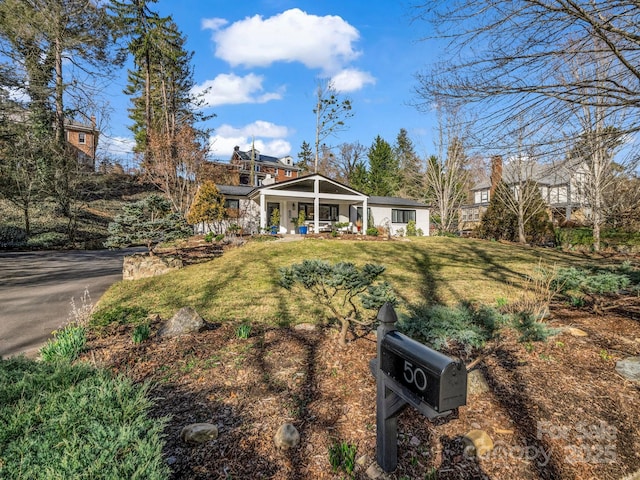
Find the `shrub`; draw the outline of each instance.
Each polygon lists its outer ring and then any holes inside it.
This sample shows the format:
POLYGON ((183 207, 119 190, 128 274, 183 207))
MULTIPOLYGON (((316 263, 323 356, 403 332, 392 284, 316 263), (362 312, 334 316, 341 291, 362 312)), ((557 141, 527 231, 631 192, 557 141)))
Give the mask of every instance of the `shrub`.
POLYGON ((94 326, 107 326, 114 323, 121 325, 133 324, 137 324, 145 321, 148 315, 148 310, 142 307, 128 307, 119 305, 114 307, 96 311, 91 315, 90 324, 94 326))
POLYGON ((222 241, 225 237, 225 235, 223 234, 219 234, 215 236, 215 241, 218 242, 222 241))
POLYGON ((137 202, 123 207, 123 213, 115 217, 114 222, 110 223, 108 228, 109 236, 104 246, 108 248, 118 248, 142 244, 147 246, 149 253, 153 253, 153 247, 162 242, 168 242, 190 236, 193 232, 182 215, 173 212, 169 201, 157 194, 153 194, 137 202))
POLYGON ((70 324, 58 332, 53 332, 53 339, 49 339, 45 345, 40 350, 40 355, 45 362, 71 362, 77 358, 84 349, 86 345, 86 331, 84 327, 74 324, 70 324))
POLYGON ((373 236, 378 236, 378 229, 375 227, 368 227, 366 231, 366 235, 373 236))
POLYGON ((0 478, 7 479, 137 478, 160 480, 169 479, 169 470, 163 458, 161 436, 167 420, 150 418, 151 402, 148 398, 148 387, 135 385, 132 380, 122 377, 113 378, 109 372, 95 369, 83 364, 50 363, 36 362, 22 358, 0 360, 0 416, 2 423, 0 430, 0 478))
POLYGON ((0 225, 0 248, 12 248, 19 247, 25 245, 27 238, 26 232, 23 228, 13 225, 0 225))
POLYGON ((609 271, 594 273, 584 270, 571 267, 560 269, 559 268, 556 281, 562 293, 576 293, 597 294, 601 295, 606 294, 616 293, 628 287, 631 282, 629 275, 625 273, 617 273, 609 271))
POLYGON ((52 248, 63 247, 67 244, 68 240, 68 236, 65 234, 57 232, 46 232, 44 233, 38 234, 31 237, 27 240, 27 246, 31 248, 42 249, 47 249, 52 248))
POLYGON ((212 242, 214 237, 214 233, 212 232, 208 232, 204 237, 205 242, 209 242, 208 243, 212 242))
POLYGON ((506 317, 493 308, 484 306, 476 307, 467 304, 463 304, 453 307, 438 305, 423 305, 413 306, 408 316, 402 317, 399 328, 409 336, 430 345, 437 350, 461 347, 469 354, 475 349, 482 349, 486 342, 497 334, 499 330, 506 322, 506 317))
POLYGON ((546 324, 539 320, 530 312, 519 312, 513 315, 512 325, 521 335, 519 339, 520 342, 524 342, 545 341, 550 336, 555 334, 557 330, 549 328, 546 324))
POLYGON ((300 264, 295 264, 287 268, 280 268, 280 285, 287 290, 295 290, 301 295, 311 295, 318 304, 323 306, 340 322, 341 330, 339 341, 341 345, 346 344, 346 339, 349 329, 356 325, 370 327, 376 320, 377 311, 386 301, 395 306, 396 298, 390 285, 384 282, 376 283, 378 278, 385 270, 385 266, 372 264, 365 264, 361 269, 349 262, 340 262, 333 265, 321 260, 305 260, 300 264), (362 310, 373 310, 373 314, 362 310))
POLYGON ((416 224, 415 220, 410 220, 407 224, 406 230, 407 232, 407 236, 417 236, 416 224))

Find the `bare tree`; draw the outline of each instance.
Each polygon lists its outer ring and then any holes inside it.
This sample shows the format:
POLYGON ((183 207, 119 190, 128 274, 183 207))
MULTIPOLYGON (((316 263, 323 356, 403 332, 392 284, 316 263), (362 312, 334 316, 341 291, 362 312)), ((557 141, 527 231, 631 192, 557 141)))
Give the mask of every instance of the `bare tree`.
POLYGON ((199 140, 198 131, 188 125, 184 125, 177 128, 174 133, 152 130, 149 136, 149 148, 150 156, 153 160, 153 165, 145 169, 145 178, 157 186, 168 198, 174 211, 186 215, 197 191, 196 174, 203 163, 206 155, 206 149, 199 140))
MULTIPOLYGON (((596 106, 605 99, 609 114, 626 111, 623 124, 617 126, 623 134, 640 130, 640 11, 638 1, 623 0, 463 0, 456 2, 433 0, 418 7, 417 16, 432 22, 439 38, 448 41, 445 57, 428 71, 418 75, 419 83, 417 90, 423 108, 429 108, 435 97, 473 102, 486 120, 483 131, 489 137, 509 129, 506 122, 528 117, 539 126, 553 121, 558 115, 566 117, 574 105, 596 106), (570 81, 559 81, 555 73, 567 61, 566 46, 568 38, 572 44, 572 55, 581 54, 584 59, 598 57, 612 66, 603 78, 575 78, 570 81)), ((530 141, 548 142, 547 132, 542 132, 530 141)), ((518 129, 517 123, 511 123, 511 129, 518 129)))
POLYGON ((427 198, 434 204, 436 213, 434 221, 441 232, 453 232, 457 226, 458 211, 465 199, 467 194, 465 187, 468 181, 466 168, 467 155, 465 142, 466 138, 460 119, 460 110, 456 107, 442 107, 438 108, 438 126, 437 155, 432 155, 427 161, 425 180, 427 191, 427 198))
MULTIPOLYGON (((581 161, 585 172, 575 185, 577 192, 588 208, 587 217, 593 228, 593 246, 595 251, 600 251, 600 230, 605 221, 606 201, 605 193, 615 180, 613 169, 615 154, 623 146, 624 136, 618 127, 624 123, 622 111, 612 111, 611 100, 605 96, 598 96, 598 90, 592 87, 600 82, 607 82, 607 77, 615 67, 611 60, 600 53, 569 52, 574 54, 565 62, 565 73, 557 76, 567 83, 579 83, 584 80, 584 86, 576 88, 584 98, 589 98, 588 102, 573 105, 572 113, 579 130, 568 137, 574 139, 569 156, 571 160, 581 161)), ((620 160, 616 167, 622 170, 633 170, 638 158, 632 155, 620 160)))
POLYGON ((350 186, 358 166, 358 164, 366 158, 367 147, 357 142, 353 143, 344 143, 339 146, 336 161, 337 173, 336 180, 340 181, 350 186))
POLYGON ((331 81, 320 81, 317 86, 316 93, 316 102, 313 111, 316 116, 315 145, 315 161, 314 172, 318 172, 321 146, 328 137, 346 129, 344 120, 353 117, 351 100, 340 97, 331 81))

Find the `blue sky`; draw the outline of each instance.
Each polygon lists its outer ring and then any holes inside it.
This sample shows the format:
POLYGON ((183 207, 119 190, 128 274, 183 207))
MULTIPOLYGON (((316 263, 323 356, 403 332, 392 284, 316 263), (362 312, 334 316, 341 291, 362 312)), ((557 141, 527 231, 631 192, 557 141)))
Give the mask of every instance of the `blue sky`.
MULTIPOLYGON (((393 145, 400 128, 406 128, 420 156, 433 153, 434 115, 420 113, 411 104, 414 100, 415 73, 423 68, 436 53, 434 44, 418 40, 427 34, 427 23, 411 23, 412 8, 407 1, 389 0, 383 2, 319 0, 300 1, 286 0, 239 1, 217 0, 160 0, 152 7, 162 15, 171 14, 187 40, 187 48, 195 52, 193 60, 197 91, 210 86, 205 113, 217 115, 205 125, 214 130, 211 140, 211 158, 228 160, 235 145, 246 151, 254 137, 256 147, 261 153, 274 156, 297 155, 303 139, 312 145, 314 141, 315 119, 313 110, 318 79, 331 79, 342 95, 352 100, 354 116, 346 122, 349 129, 326 141, 332 145, 357 141, 369 147, 378 134, 393 145)), ((107 122, 102 124, 101 150, 113 155, 126 150, 132 143, 127 114, 129 98, 121 93, 127 81, 124 68, 119 80, 111 84, 108 91, 112 112, 107 122)))

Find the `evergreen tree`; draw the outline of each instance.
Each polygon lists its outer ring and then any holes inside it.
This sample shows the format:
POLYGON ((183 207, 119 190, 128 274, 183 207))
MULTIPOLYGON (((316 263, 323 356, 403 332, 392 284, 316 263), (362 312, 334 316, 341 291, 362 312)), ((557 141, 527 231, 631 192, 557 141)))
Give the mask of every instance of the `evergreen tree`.
POLYGON ((497 186, 494 194, 490 200, 489 206, 483 215, 480 224, 477 228, 475 233, 481 238, 488 239, 513 241, 517 239, 518 231, 518 220, 516 215, 508 208, 505 199, 514 196, 512 192, 504 181, 500 181, 497 186))
POLYGON ((398 179, 398 162, 392 151, 391 145, 378 135, 374 141, 368 152, 369 166, 368 179, 368 183, 371 195, 382 196, 393 196, 397 194, 399 184, 398 179))
POLYGON ((211 181, 206 181, 200 186, 187 216, 187 221, 191 224, 205 223, 210 231, 212 231, 212 224, 222 221, 226 215, 226 210, 224 206, 225 198, 219 191, 215 184, 211 181))
POLYGON ((141 244, 146 245, 151 256, 155 246, 161 242, 170 241, 190 236, 193 232, 186 222, 184 217, 172 211, 171 205, 168 200, 157 194, 153 194, 140 201, 124 206, 123 212, 115 217, 114 222, 109 224, 108 229, 110 235, 105 243, 107 248, 119 248, 141 244))
POLYGON ((301 168, 300 174, 303 175, 313 172, 314 154, 309 143, 304 140, 301 145, 300 150, 297 155, 299 160, 297 166, 301 168))
POLYGON ((195 84, 191 62, 194 54, 185 49, 186 40, 171 17, 162 17, 148 8, 149 0, 116 0, 113 7, 124 35, 129 39, 128 50, 132 55, 135 68, 129 71, 129 83, 125 92, 133 98, 129 116, 134 122, 131 128, 136 138, 136 151, 143 155, 142 170, 147 179, 159 187, 170 201, 174 210, 184 215, 188 212, 196 190, 195 177, 206 156, 206 133, 196 128, 195 124, 205 118, 197 110, 197 99, 190 94, 195 84))
POLYGON ((369 182, 369 177, 366 165, 363 161, 359 161, 356 165, 352 176, 350 182, 350 186, 355 189, 367 195, 370 195, 371 190, 369 182))
POLYGON ((399 189, 398 194, 402 197, 417 200, 423 199, 425 195, 424 174, 421 160, 415 152, 413 144, 405 128, 401 128, 396 140, 394 151, 399 167, 399 189))

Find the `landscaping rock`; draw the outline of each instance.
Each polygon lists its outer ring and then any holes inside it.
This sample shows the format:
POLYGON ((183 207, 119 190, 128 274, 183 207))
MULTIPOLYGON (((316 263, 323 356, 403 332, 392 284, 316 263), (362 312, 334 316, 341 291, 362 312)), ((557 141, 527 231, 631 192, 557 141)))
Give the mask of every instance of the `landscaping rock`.
POLYGON ((366 474, 368 478, 373 480, 382 479, 386 476, 380 466, 376 463, 372 463, 366 471, 366 474))
POLYGON ((184 265, 181 259, 173 257, 142 255, 134 255, 132 256, 125 256, 123 262, 123 280, 133 280, 156 276, 180 269, 184 265))
POLYGON ((587 337, 588 333, 578 328, 573 327, 569 327, 564 330, 570 335, 576 337, 587 337))
POLYGON ((205 423, 196 423, 184 427, 180 434, 182 440, 188 443, 204 443, 208 441, 217 439, 218 435, 218 429, 216 425, 205 423))
POLYGON ((624 359, 617 362, 615 368, 617 372, 625 378, 631 381, 640 382, 640 357, 629 357, 624 359))
POLYGON ((163 325, 158 333, 159 337, 173 337, 185 334, 198 332, 206 326, 206 322, 202 318, 192 307, 183 307, 169 320, 163 325))
POLYGON ((480 370, 473 370, 467 374, 467 395, 482 394, 490 391, 490 388, 483 374, 480 370))
POLYGON ((277 448, 282 449, 288 449, 296 447, 300 441, 300 437, 299 433, 295 427, 289 423, 285 423, 279 427, 274 437, 274 442, 277 448))
POLYGON ((477 429, 469 431, 463 438, 463 440, 466 446, 465 452, 480 457, 493 450, 494 446, 492 439, 485 431, 477 429))
POLYGON ((309 323, 299 323, 301 324, 297 324, 292 328, 297 331, 315 331, 316 329, 316 325, 309 323))

